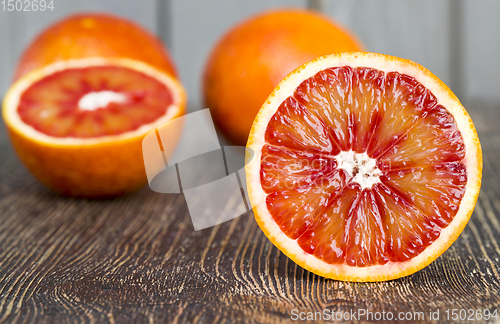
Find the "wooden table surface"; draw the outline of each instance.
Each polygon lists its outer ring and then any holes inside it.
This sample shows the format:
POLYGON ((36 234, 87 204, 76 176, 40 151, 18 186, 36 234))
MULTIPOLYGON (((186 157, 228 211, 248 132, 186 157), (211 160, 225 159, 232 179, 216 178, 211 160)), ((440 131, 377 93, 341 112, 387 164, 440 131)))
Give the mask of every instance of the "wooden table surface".
POLYGON ((290 321, 293 309, 303 312, 320 311, 326 308, 333 311, 347 311, 365 309, 374 312, 424 312, 426 322, 430 321, 429 311, 440 311, 440 322, 445 322, 446 309, 500 309, 500 142, 500 107, 479 105, 469 108, 479 132, 484 154, 483 186, 474 214, 462 235, 440 258, 423 270, 409 277, 382 283, 347 283, 321 278, 298 267, 269 242, 257 225, 251 212, 226 223, 199 232, 194 231, 183 195, 156 194, 146 187, 134 194, 114 200, 78 200, 59 197, 38 183, 19 162, 8 141, 2 125, 0 131, 0 323, 134 323, 241 322, 274 323, 290 321))

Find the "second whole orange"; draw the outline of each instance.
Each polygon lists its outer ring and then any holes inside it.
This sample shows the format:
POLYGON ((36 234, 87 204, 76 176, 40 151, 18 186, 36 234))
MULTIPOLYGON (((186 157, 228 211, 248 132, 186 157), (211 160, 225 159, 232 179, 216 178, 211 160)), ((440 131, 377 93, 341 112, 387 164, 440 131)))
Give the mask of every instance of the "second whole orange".
POLYGON ((311 11, 296 9, 286 9, 267 12, 253 17, 232 28, 218 43, 213 50, 206 65, 203 80, 203 89, 206 107, 210 109, 217 126, 229 140, 238 145, 245 145, 253 121, 259 109, 277 84, 290 72, 306 62, 323 55, 344 52, 361 51, 364 47, 353 34, 329 18, 311 11))

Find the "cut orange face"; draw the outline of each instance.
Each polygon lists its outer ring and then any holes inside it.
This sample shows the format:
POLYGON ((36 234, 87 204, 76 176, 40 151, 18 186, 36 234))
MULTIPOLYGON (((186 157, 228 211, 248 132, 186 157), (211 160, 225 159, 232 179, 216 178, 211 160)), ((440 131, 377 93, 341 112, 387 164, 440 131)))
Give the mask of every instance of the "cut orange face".
POLYGON ((478 136, 469 115, 449 88, 428 70, 411 61, 375 53, 347 53, 318 58, 296 69, 280 83, 261 108, 253 124, 247 146, 256 154, 246 167, 248 189, 256 220, 267 237, 284 253, 302 267, 321 276, 348 281, 381 281, 403 277, 424 268, 442 254, 460 235, 472 214, 480 189, 482 166, 482 155, 478 136))
MULTIPOLYGON (((123 58, 86 58, 58 62, 33 71, 21 77, 9 90, 4 99, 3 114, 13 145, 22 161, 39 180, 51 188, 65 195, 89 197, 98 197, 120 195, 136 189, 145 184, 147 179, 142 158, 142 138, 156 127, 183 114, 185 110, 186 98, 182 85, 171 75, 140 61, 123 58)), ((178 138, 171 138, 172 143, 176 142, 178 138)))

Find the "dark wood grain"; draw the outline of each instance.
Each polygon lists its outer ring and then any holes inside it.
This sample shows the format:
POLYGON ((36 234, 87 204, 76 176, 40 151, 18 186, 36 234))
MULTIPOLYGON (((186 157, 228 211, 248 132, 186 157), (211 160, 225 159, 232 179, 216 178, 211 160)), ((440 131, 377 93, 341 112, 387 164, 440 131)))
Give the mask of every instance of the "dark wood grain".
POLYGON ((257 226, 251 212, 233 220, 206 230, 194 232, 183 195, 156 194, 146 188, 128 196, 112 200, 78 200, 59 197, 35 181, 20 164, 1 128, 0 146, 0 323, 142 323, 235 322, 278 323, 290 321, 292 308, 301 311, 367 309, 372 311, 401 312, 424 312, 426 322, 430 310, 440 310, 442 323, 445 309, 500 309, 500 129, 496 129, 500 114, 500 109, 481 106, 471 112, 479 128, 484 154, 483 187, 476 209, 466 229, 451 248, 427 268, 409 277, 382 283, 347 283, 321 278, 298 267, 270 243, 257 226))

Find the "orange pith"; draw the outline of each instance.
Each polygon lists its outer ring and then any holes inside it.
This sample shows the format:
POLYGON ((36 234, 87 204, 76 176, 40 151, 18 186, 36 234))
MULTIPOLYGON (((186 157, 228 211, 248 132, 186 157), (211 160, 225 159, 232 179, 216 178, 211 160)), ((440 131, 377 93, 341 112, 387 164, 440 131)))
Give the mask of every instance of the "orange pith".
POLYGON ((299 265, 317 274, 330 278, 352 281, 376 281, 394 279, 411 274, 425 267, 438 257, 457 239, 471 215, 480 189, 482 166, 482 155, 477 133, 468 114, 453 93, 437 78, 424 68, 410 61, 375 53, 345 53, 318 58, 303 65, 288 75, 276 88, 263 105, 253 124, 247 145, 256 155, 246 166, 248 192, 257 222, 268 238, 283 252, 299 265))
POLYGON ((39 131, 50 136, 87 138, 119 134, 137 129, 141 126, 152 122, 166 113, 166 109, 172 104, 172 96, 171 91, 166 85, 143 73, 123 67, 111 66, 94 66, 90 67, 68 69, 57 72, 31 85, 21 96, 18 108, 19 116, 23 122, 30 125, 39 131), (90 110, 79 107, 79 103, 86 95, 102 93, 104 91, 111 92, 120 96, 124 100, 117 102, 110 102, 90 110))
POLYGON ((261 172, 261 183, 267 195, 267 206, 274 219, 287 235, 296 240, 303 250, 329 263, 346 263, 353 266, 365 266, 409 259, 417 255, 438 237, 441 229, 453 219, 465 190, 467 175, 462 161, 465 155, 463 141, 452 116, 441 106, 437 104, 434 96, 412 77, 394 72, 386 74, 376 69, 341 67, 322 71, 302 83, 291 97, 287 98, 279 108, 268 125, 261 172), (381 172, 380 182, 363 189, 346 170, 338 168, 336 158, 340 152, 351 150, 358 153, 367 153, 369 157, 377 160, 377 166, 381 172), (301 168, 292 172, 292 180, 280 170, 293 168, 300 164, 301 168), (321 155, 316 157, 293 154, 294 150, 300 153, 305 151, 321 155), (311 170, 309 166, 315 162, 321 164, 311 170), (307 172, 296 177, 295 172, 303 173, 304 166, 307 172))

